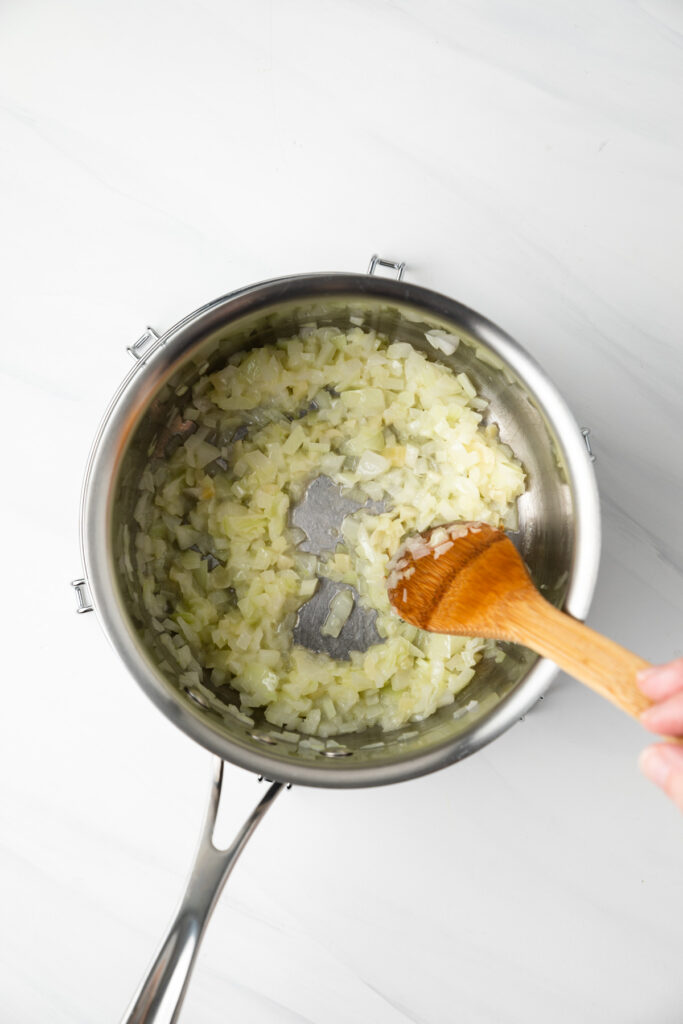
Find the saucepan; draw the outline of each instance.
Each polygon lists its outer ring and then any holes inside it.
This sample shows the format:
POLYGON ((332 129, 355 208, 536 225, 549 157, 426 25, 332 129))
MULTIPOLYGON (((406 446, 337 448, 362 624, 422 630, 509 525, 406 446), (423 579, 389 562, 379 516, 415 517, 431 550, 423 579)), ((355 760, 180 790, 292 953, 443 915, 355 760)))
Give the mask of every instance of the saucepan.
POLYGON ((92 449, 85 476, 80 525, 84 577, 74 582, 81 611, 93 610, 132 676, 157 707, 188 735, 217 757, 205 827, 184 897, 158 953, 124 1020, 163 1024, 177 1018, 203 931, 231 868, 265 812, 284 786, 359 787, 392 784, 440 769, 476 752, 518 721, 545 692, 557 670, 553 664, 520 647, 508 646, 503 660, 484 659, 455 703, 389 734, 344 734, 313 747, 284 741, 264 719, 222 713, 222 705, 238 699, 224 685, 215 699, 178 679, 150 619, 132 563, 137 524, 134 514, 141 474, 179 419, 183 396, 200 376, 220 366, 235 352, 297 333, 303 324, 332 325, 348 330, 350 317, 467 374, 488 404, 488 416, 525 467, 528 488, 519 500, 517 544, 535 582, 550 601, 581 620, 587 613, 596 581, 600 544, 599 504, 590 447, 559 392, 531 356, 498 326, 459 302, 402 280, 404 265, 373 257, 367 274, 321 273, 292 276, 250 285, 202 306, 161 335, 148 328, 130 350, 136 361, 107 410, 92 449), (249 770, 271 784, 227 851, 215 848, 213 831, 226 761, 249 770), (455 354, 441 353, 428 346, 427 331, 445 330, 461 339, 455 354), (378 266, 393 272, 392 278, 376 273, 378 266))

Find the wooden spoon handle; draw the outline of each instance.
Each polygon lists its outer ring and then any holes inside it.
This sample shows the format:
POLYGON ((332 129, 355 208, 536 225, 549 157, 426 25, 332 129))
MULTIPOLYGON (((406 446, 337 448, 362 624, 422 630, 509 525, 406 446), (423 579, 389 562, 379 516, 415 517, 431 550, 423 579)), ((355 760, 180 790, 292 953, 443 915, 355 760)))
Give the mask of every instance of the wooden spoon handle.
POLYGON ((536 590, 524 594, 523 600, 517 600, 508 610, 508 622, 512 639, 551 659, 561 668, 636 718, 653 703, 637 688, 636 675, 640 670, 650 667, 650 663, 551 605, 536 590))

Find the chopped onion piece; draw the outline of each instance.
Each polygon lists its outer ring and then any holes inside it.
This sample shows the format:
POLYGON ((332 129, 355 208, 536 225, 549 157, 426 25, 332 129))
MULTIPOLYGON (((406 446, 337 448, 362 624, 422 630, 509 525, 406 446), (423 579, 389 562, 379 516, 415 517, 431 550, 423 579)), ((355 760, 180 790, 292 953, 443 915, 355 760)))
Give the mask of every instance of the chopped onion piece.
POLYGON ((373 478, 380 475, 385 472, 390 468, 391 464, 388 460, 378 453, 371 451, 365 451, 361 457, 356 468, 356 472, 358 476, 364 479, 373 478))
POLYGON ((452 355, 456 350, 460 340, 457 336, 450 334, 446 331, 434 329, 426 332, 425 336, 430 345, 436 349, 441 351, 446 355, 452 355))
POLYGON ((350 590, 345 588, 337 592, 331 600, 328 615, 320 630, 321 635, 337 638, 346 622, 350 616, 355 603, 353 595, 350 590))

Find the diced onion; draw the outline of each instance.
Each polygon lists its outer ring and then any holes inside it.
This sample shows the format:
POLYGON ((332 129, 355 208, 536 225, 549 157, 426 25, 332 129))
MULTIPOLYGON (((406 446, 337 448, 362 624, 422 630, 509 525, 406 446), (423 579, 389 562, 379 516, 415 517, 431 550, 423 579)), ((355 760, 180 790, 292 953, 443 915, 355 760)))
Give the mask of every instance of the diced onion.
POLYGON ((356 468, 356 472, 359 477, 364 480, 377 477, 384 473, 390 468, 391 464, 388 460, 378 453, 371 451, 365 451, 361 457, 356 468))
POLYGON ((328 615, 320 630, 321 635, 337 638, 351 614, 355 603, 353 595, 349 589, 342 589, 334 595, 330 602, 329 611, 328 615))
POLYGON ((426 332, 425 337, 431 346, 447 355, 451 355, 455 352, 460 340, 458 337, 442 330, 435 329, 426 332))
MULTIPOLYGON (((286 743, 301 735, 328 737, 376 727, 389 731, 426 718, 450 702, 470 682, 480 657, 501 655, 488 640, 436 636, 403 623, 390 609, 386 583, 410 577, 412 558, 443 555, 464 526, 435 528, 428 543, 415 537, 405 545, 411 559, 390 560, 406 536, 440 523, 480 520, 496 526, 515 523, 515 501, 524 492, 524 471, 508 447, 499 440, 495 424, 482 425, 483 402, 469 377, 429 358, 406 342, 392 342, 357 323, 346 332, 309 323, 294 336, 232 355, 224 366, 197 381, 168 421, 192 425, 166 453, 159 448, 141 479, 135 515, 139 528, 127 568, 138 576, 140 601, 163 653, 165 667, 216 711, 249 727, 258 708, 286 743), (362 607, 376 610, 376 627, 383 641, 342 661, 293 645, 292 632, 300 606, 314 594, 321 576, 343 585, 332 600, 322 634, 339 637, 354 608, 353 586, 362 607), (362 508, 344 518, 337 549, 318 557, 297 548, 304 537, 290 525, 291 512, 313 477, 323 473, 358 503, 382 502, 385 512, 362 508), (227 683, 240 694, 240 709, 220 699, 220 687, 227 683)), ((449 357, 457 351, 458 337, 431 329, 426 341, 449 357)), ((323 746, 312 738, 298 745, 313 754, 323 746)))

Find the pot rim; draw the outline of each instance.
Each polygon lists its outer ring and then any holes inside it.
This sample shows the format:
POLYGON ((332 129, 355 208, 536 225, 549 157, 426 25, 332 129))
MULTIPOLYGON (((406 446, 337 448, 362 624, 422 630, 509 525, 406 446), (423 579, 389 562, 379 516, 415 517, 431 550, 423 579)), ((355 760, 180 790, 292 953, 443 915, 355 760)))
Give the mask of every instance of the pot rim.
POLYGON ((564 399, 537 362, 512 338, 491 321, 453 299, 415 284, 370 275, 341 273, 311 273, 278 278, 249 285, 205 304, 168 329, 131 370, 114 394, 96 434, 86 467, 80 508, 80 541, 85 575, 101 627, 140 687, 160 710, 191 738, 223 759, 275 781, 331 788, 352 788, 393 783, 430 773, 468 756, 506 731, 544 694, 559 669, 547 659, 539 658, 522 681, 467 733, 392 763, 356 766, 341 757, 334 765, 289 761, 217 733, 188 704, 174 697, 170 685, 163 685, 139 639, 131 631, 118 597, 109 532, 109 499, 125 437, 130 432, 140 409, 140 392, 154 390, 182 354, 185 358, 217 322, 225 323, 227 309, 234 319, 285 300, 335 296, 366 296, 417 305, 430 314, 466 323, 475 335, 491 347, 522 378, 554 430, 566 464, 573 501, 575 539, 573 564, 564 608, 577 619, 586 618, 597 581, 601 539, 599 497, 594 471, 580 430, 564 399))

